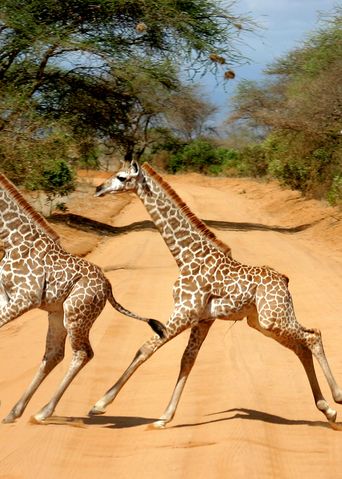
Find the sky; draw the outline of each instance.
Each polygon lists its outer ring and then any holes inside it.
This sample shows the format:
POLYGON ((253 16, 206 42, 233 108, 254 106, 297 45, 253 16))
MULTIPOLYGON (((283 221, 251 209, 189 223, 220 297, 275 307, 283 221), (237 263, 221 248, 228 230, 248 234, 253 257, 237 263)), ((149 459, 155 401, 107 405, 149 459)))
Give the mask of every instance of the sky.
POLYGON ((259 80, 263 78, 263 70, 276 59, 300 45, 307 35, 318 27, 318 12, 331 12, 340 2, 336 0, 237 0, 234 9, 238 14, 246 14, 263 27, 257 33, 244 36, 244 45, 239 45, 240 50, 251 62, 247 65, 234 67, 235 79, 225 83, 225 88, 222 84, 217 85, 217 81, 211 76, 207 75, 201 80, 202 88, 210 101, 220 108, 214 122, 219 123, 227 117, 229 109, 229 99, 233 94, 239 80, 259 80))

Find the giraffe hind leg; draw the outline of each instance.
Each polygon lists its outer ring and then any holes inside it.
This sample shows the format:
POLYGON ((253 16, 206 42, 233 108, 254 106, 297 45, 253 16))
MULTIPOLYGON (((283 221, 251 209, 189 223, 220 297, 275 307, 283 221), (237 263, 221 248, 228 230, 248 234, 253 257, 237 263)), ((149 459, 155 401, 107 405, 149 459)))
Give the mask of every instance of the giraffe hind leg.
POLYGON ((64 354, 66 334, 67 334, 63 324, 63 311, 59 312, 49 313, 49 324, 46 342, 46 347, 44 356, 38 371, 37 372, 31 383, 18 402, 14 406, 8 415, 3 419, 2 423, 11 423, 13 422, 22 415, 29 401, 42 382, 55 367, 59 363, 63 360, 64 354))
POLYGON ((97 290, 91 290, 85 302, 84 297, 85 285, 84 281, 79 281, 75 286, 72 292, 64 303, 63 307, 64 311, 64 324, 71 344, 72 354, 72 359, 69 368, 56 391, 49 402, 32 418, 33 422, 43 423, 48 418, 52 415, 60 399, 72 381, 84 366, 93 358, 94 354, 89 341, 89 332, 94 322, 101 312, 105 304, 107 298, 105 289, 101 289, 101 283, 97 290), (77 301, 80 297, 82 301, 77 301), (95 293, 92 296, 91 292, 95 293))
POLYGON ((295 342, 285 345, 294 351, 302 363, 306 372, 312 391, 317 409, 323 413, 330 422, 336 422, 337 411, 330 407, 327 401, 322 394, 319 385, 315 371, 313 361, 313 355, 316 357, 322 369, 333 395, 334 400, 339 399, 339 395, 341 392, 332 374, 324 352, 320 333, 316 330, 309 330, 305 328, 302 328, 302 333, 304 333, 304 338, 302 337, 295 342))
POLYGON ((326 357, 324 350, 321 334, 319 330, 314 329, 312 330, 307 330, 306 342, 306 346, 310 349, 312 353, 315 357, 320 365, 330 388, 333 398, 335 402, 341 404, 342 402, 342 390, 336 381, 333 375, 326 357))
MULTIPOLYGON (((32 421, 38 423, 42 423, 52 415, 60 399, 72 381, 84 366, 93 358, 94 354, 89 341, 89 330, 82 332, 81 339, 79 337, 75 340, 74 336, 68 332, 70 338, 72 351, 73 351, 71 363, 68 370, 54 395, 52 397, 50 401, 37 413, 33 416, 32 421)), ((76 330, 73 332, 77 334, 80 332, 76 330)))
POLYGON ((313 365, 312 354, 318 360, 332 393, 333 397, 336 402, 341 402, 342 398, 342 392, 335 380, 331 371, 326 357, 324 351, 320 332, 315 329, 309 329, 302 326, 296 319, 291 296, 286 284, 280 276, 276 285, 273 281, 272 285, 259 285, 256 292, 256 306, 257 310, 253 316, 248 322, 251 326, 255 327, 266 335, 271 337, 281 344, 290 349, 298 356, 304 367, 310 384, 317 408, 324 413, 328 420, 332 422, 336 421, 336 411, 330 407, 321 392, 313 365))
POLYGON ((298 357, 302 363, 308 378, 312 391, 317 409, 324 413, 327 418, 330 422, 335 422, 336 420, 337 413, 334 409, 330 407, 328 403, 323 396, 318 382, 314 367, 312 353, 309 348, 305 347, 295 349, 298 357))
MULTIPOLYGON (((276 327, 269 320, 265 322, 267 327, 258 326, 258 329, 295 353, 303 365, 310 384, 317 409, 325 415, 329 422, 336 422, 337 412, 329 406, 321 391, 314 368, 312 354, 317 358, 329 385, 335 400, 339 400, 341 391, 336 382, 332 374, 324 352, 320 334, 317 330, 303 328, 295 319, 297 328, 276 327)), ((247 322, 255 328, 255 321, 247 322)), ((262 318, 258 325, 262 325, 262 318)))

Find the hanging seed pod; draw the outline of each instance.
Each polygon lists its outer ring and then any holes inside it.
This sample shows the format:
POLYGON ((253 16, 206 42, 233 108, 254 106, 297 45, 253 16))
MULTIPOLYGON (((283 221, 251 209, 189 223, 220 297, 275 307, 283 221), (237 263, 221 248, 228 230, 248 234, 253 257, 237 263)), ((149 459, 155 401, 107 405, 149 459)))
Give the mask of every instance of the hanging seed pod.
POLYGON ((214 53, 213 53, 209 55, 209 59, 214 62, 217 62, 219 57, 220 56, 214 53))
POLYGON ((217 54, 213 53, 209 55, 209 59, 214 62, 221 64, 225 64, 225 59, 221 56, 217 54))
POLYGON ((145 31, 146 31, 147 27, 145 23, 141 22, 139 22, 136 26, 135 28, 137 32, 142 33, 145 31))
POLYGON ((234 79, 235 77, 235 75, 234 71, 230 70, 226 70, 224 74, 224 78, 227 80, 234 79))

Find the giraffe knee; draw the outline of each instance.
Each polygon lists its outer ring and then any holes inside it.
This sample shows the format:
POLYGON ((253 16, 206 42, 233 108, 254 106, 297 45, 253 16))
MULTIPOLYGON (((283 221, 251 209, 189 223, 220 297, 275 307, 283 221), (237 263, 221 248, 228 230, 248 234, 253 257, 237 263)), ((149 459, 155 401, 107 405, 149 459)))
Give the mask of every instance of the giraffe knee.
POLYGON ((145 360, 148 356, 147 352, 147 348, 143 346, 136 352, 136 353, 133 360, 135 361, 140 360, 145 360))
POLYGON ((44 355, 41 362, 40 369, 44 374, 49 374, 64 358, 65 350, 64 352, 64 347, 54 351, 47 351, 44 355))
POLYGON ((83 345, 74 352, 75 356, 84 364, 88 362, 94 357, 94 353, 89 343, 85 345, 83 345))
POLYGON ((305 329, 304 332, 304 338, 303 342, 305 345, 307 347, 314 352, 318 352, 321 350, 322 346, 322 340, 321 331, 317 329, 305 329))

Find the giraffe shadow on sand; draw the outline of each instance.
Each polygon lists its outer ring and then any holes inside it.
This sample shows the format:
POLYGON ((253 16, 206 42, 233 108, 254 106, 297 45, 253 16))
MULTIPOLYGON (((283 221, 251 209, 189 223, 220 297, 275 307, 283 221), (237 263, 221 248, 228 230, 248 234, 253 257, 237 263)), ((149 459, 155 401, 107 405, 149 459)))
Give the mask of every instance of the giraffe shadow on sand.
POLYGON ((228 416, 195 423, 181 424, 170 427, 178 428, 198 426, 214 423, 239 419, 254 421, 258 421, 277 425, 296 426, 300 426, 321 427, 331 429, 342 430, 342 423, 328 423, 324 421, 317 420, 291 419, 284 418, 284 417, 248 408, 234 408, 226 410, 212 413, 206 416, 213 416, 223 414, 231 414, 228 416))
MULTIPOLYGON (((284 426, 300 426, 319 427, 337 430, 342 430, 342 422, 336 423, 330 423, 318 420, 291 419, 257 410, 246 408, 233 408, 212 413, 205 415, 208 416, 226 415, 224 417, 220 417, 199 422, 184 423, 173 426, 168 426, 167 429, 174 429, 200 426, 239 419, 251 421, 258 421, 266 423, 284 426)), ((93 427, 103 427, 111 429, 128 429, 145 425, 149 429, 159 429, 152 426, 158 418, 152 418, 136 416, 86 416, 82 417, 62 416, 53 415, 44 422, 45 425, 53 425, 77 427, 84 428, 93 427)))
MULTIPOLYGON (((86 428, 90 426, 100 426, 113 429, 123 429, 153 424, 158 418, 148 418, 136 416, 86 416, 82 417, 64 416, 53 415, 44 421, 44 425, 48 425, 69 426, 73 427, 86 428)), ((34 417, 31 423, 35 424, 34 417)))
MULTIPOLYGON (((157 231, 157 227, 152 220, 144 220, 138 221, 122 226, 114 226, 104 223, 79 215, 72 213, 54 213, 48 220, 53 223, 65 223, 71 227, 85 231, 95 231, 99 234, 104 235, 110 235, 114 236, 139 231, 157 231)), ((275 225, 267 225, 259 223, 245 222, 222 221, 218 220, 203 219, 202 221, 208 226, 220 230, 248 232, 249 231, 269 231, 287 234, 293 234, 301 232, 317 224, 320 220, 290 227, 275 225)))

